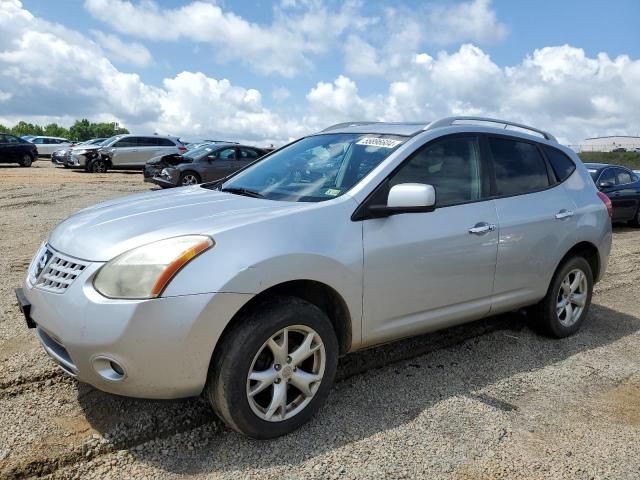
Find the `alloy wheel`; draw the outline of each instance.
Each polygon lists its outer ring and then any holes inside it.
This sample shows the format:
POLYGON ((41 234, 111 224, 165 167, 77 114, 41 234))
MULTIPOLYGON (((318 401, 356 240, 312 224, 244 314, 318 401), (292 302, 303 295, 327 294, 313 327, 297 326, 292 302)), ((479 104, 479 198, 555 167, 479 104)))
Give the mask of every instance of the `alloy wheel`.
POLYGON ((563 280, 560 286, 557 297, 556 312, 559 321, 564 327, 569 327, 575 324, 580 318, 586 304, 588 293, 588 284, 586 275, 579 269, 574 269, 569 272, 563 280))
POLYGON ((196 175, 188 174, 183 177, 181 184, 184 186, 194 185, 198 184, 198 179, 194 176, 196 175))
POLYGON ((264 343, 254 358, 247 378, 246 391, 248 401, 252 410, 259 418, 271 422, 277 422, 289 419, 301 412, 310 403, 321 384, 325 369, 326 359, 325 347, 319 334, 308 326, 296 325, 281 329, 264 343))

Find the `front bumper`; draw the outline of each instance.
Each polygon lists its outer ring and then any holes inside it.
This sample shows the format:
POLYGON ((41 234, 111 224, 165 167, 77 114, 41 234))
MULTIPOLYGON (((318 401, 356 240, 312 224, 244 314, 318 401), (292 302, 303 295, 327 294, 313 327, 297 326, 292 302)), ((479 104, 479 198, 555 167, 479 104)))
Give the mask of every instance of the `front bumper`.
POLYGON ((226 324, 252 296, 247 294, 209 293, 142 300, 114 300, 103 297, 93 289, 92 280, 102 263, 91 263, 64 293, 55 293, 32 286, 27 279, 22 292, 30 307, 28 314, 36 326, 36 333, 44 349, 62 369, 101 390, 122 395, 147 398, 177 398, 198 395, 204 387, 213 350, 226 324), (120 373, 111 368, 115 364, 120 373))
POLYGON ((156 184, 163 187, 175 187, 177 186, 177 182, 170 178, 158 177, 156 177, 158 176, 154 177, 149 180, 145 179, 145 181, 148 181, 156 184))

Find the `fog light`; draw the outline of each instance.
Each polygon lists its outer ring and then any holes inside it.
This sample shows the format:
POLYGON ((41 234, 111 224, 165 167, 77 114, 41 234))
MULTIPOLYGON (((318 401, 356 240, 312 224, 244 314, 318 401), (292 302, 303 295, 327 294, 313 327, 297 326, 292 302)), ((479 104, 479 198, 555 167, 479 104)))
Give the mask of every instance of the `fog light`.
POLYGON ((113 359, 106 357, 100 356, 94 358, 92 362, 95 370, 103 379, 114 382, 122 381, 127 375, 123 366, 113 359))

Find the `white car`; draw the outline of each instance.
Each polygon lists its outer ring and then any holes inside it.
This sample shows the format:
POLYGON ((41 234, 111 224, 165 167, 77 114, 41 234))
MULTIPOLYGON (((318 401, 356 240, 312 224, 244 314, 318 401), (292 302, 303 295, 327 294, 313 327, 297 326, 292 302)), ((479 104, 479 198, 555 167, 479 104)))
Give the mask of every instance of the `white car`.
POLYGON ((73 143, 67 139, 60 137, 36 136, 29 141, 37 146, 39 156, 51 156, 53 152, 62 148, 68 146, 73 143))

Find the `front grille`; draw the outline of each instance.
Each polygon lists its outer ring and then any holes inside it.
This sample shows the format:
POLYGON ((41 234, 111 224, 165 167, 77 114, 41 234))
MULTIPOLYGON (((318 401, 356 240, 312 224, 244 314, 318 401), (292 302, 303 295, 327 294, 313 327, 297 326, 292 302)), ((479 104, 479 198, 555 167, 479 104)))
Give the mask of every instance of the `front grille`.
POLYGON ((41 289, 56 293, 63 293, 73 282, 87 266, 87 264, 60 254, 56 252, 52 252, 53 256, 47 265, 36 279, 35 286, 41 289))
POLYGON ((152 178, 160 173, 161 169, 159 168, 148 165, 146 165, 144 171, 144 177, 147 178, 152 178))

